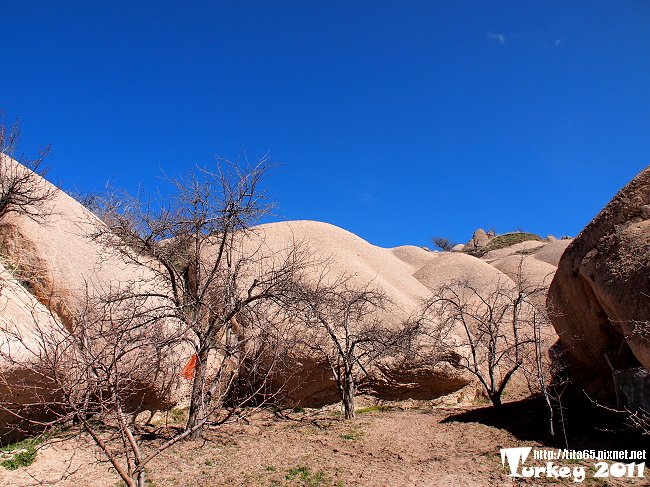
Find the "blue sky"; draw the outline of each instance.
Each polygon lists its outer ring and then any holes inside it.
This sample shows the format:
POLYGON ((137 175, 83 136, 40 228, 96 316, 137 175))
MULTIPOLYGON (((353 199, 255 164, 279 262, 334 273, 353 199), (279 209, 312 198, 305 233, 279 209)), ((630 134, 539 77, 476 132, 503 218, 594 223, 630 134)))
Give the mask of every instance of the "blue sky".
POLYGON ((624 184, 650 163, 650 1, 482 1, 410 2, 154 1, 2 1, 3 74, 0 78, 0 107, 7 121, 21 120, 23 151, 31 153, 40 145, 52 143, 51 179, 80 192, 100 189, 108 179, 133 191, 141 181, 149 190, 159 185, 160 167, 174 174, 218 155, 234 159, 244 151, 251 159, 267 153, 279 164, 267 181, 283 219, 311 219, 332 222, 378 245, 427 244, 434 234, 465 242, 477 226, 504 232, 519 228, 543 234, 575 235, 624 184))

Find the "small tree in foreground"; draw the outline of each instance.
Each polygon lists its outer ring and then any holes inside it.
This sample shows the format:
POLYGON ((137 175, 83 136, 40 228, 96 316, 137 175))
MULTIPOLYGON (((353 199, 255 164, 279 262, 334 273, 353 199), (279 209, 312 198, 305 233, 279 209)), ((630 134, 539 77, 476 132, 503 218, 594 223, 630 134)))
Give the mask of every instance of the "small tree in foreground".
POLYGON ((159 317, 173 321, 182 338, 191 346, 191 354, 185 358, 190 366, 186 375, 192 382, 187 428, 193 438, 199 434, 198 425, 206 421, 216 399, 224 396, 222 375, 208 374, 208 366, 216 355, 223 364, 238 359, 249 340, 242 331, 248 324, 246 318, 258 303, 272 304, 281 308, 286 306, 291 289, 309 263, 309 254, 296 242, 288 242, 283 250, 272 252, 267 249, 262 239, 251 238, 255 232, 254 225, 271 210, 272 206, 260 184, 269 168, 269 161, 265 157, 250 167, 222 160, 212 169, 198 167, 185 177, 167 178, 173 189, 171 200, 154 205, 146 195, 131 196, 117 191, 95 201, 95 207, 107 226, 93 229, 91 237, 105 245, 109 252, 118 251, 131 263, 146 270, 143 278, 127 292, 112 299, 155 298, 159 317))
POLYGON ((369 375, 369 370, 380 359, 392 353, 397 353, 409 350, 418 328, 414 325, 397 327, 383 322, 380 313, 384 312, 389 302, 384 293, 369 286, 355 286, 349 278, 343 277, 332 284, 325 284, 323 278, 316 282, 305 286, 297 300, 298 314, 299 318, 308 328, 303 344, 325 359, 335 380, 341 401, 341 414, 346 419, 355 418, 355 397, 358 386, 363 377, 369 375))
POLYGON ((504 389, 517 371, 534 362, 536 338, 540 332, 540 326, 547 323, 533 303, 533 299, 545 291, 544 287, 527 286, 505 279, 489 289, 472 284, 466 280, 459 280, 440 286, 424 304, 421 319, 426 328, 433 330, 443 338, 444 346, 457 357, 456 365, 462 367, 476 377, 494 406, 501 406, 504 389))
POLYGON ((114 192, 91 200, 104 224, 91 217, 79 223, 91 239, 102 244, 108 257, 120 256, 132 271, 116 283, 88 282, 85 307, 77 310, 64 326, 54 314, 49 321, 34 313, 33 322, 17 328, 10 322, 3 330, 2 361, 10 372, 23 371, 9 384, 11 391, 0 399, 0 407, 18 419, 18 427, 45 429, 76 423, 90 435, 127 485, 144 485, 145 467, 158 454, 186 437, 194 437, 207 425, 217 425, 231 419, 242 405, 263 405, 277 393, 267 387, 285 346, 290 346, 293 333, 287 331, 286 309, 304 269, 309 265, 309 254, 294 240, 281 249, 270 249, 252 226, 272 208, 259 185, 268 166, 266 158, 250 168, 222 161, 213 171, 200 167, 186 177, 169 179, 174 191, 170 200, 154 204, 145 196, 114 192), (179 369, 187 363, 182 375, 191 381, 189 417, 184 429, 164 432, 162 444, 147 442, 135 417, 141 411, 169 408, 174 402, 170 395, 177 387, 179 369))
MULTIPOLYGON (((246 405, 262 406, 275 396, 266 385, 283 353, 283 347, 291 346, 291 332, 284 317, 258 306, 250 310, 248 328, 239 337, 240 343, 228 342, 237 352, 216 359, 209 378, 216 384, 212 400, 205 405, 204 413, 193 426, 182 428, 148 428, 136 420, 138 412, 160 406, 159 401, 168 398, 177 381, 178 371, 173 365, 179 338, 177 331, 167 326, 158 314, 158 310, 139 297, 109 301, 88 297, 87 305, 76 314, 73 322, 64 326, 56 316, 46 314, 35 304, 31 310, 32 318, 28 323, 14 323, 0 319, 0 362, 4 369, 0 377, 0 385, 6 393, 0 398, 0 408, 14 420, 14 432, 26 434, 63 428, 88 434, 127 486, 146 486, 146 466, 165 450, 207 425, 219 425, 243 415, 242 407, 246 405)), ((10 292, 11 284, 0 282, 0 304, 21 294, 10 292)), ((28 309, 29 303, 19 303, 23 309, 28 309)))

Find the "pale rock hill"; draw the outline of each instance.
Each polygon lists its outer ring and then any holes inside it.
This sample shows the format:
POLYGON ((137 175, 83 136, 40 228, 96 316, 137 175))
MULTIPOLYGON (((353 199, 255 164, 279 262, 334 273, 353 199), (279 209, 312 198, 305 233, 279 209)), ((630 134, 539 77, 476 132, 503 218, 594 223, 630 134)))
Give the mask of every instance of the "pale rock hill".
POLYGON ((532 254, 537 259, 550 264, 556 267, 558 266, 561 256, 573 240, 574 239, 566 239, 558 240, 551 241, 532 254))
POLYGON ((414 273, 432 260, 438 257, 440 253, 436 251, 428 251, 416 246, 405 245, 397 247, 391 249, 391 252, 399 259, 409 265, 414 273))
MULTIPOLYGON (((411 275, 420 262, 428 262, 435 254, 416 247, 400 247, 396 249, 387 249, 373 245, 352 233, 328 223, 301 220, 272 223, 256 226, 251 236, 251 249, 260 246, 263 253, 281 252, 294 242, 303 243, 312 255, 315 261, 322 261, 326 267, 330 277, 335 278, 343 274, 351 275, 356 283, 363 285, 368 283, 386 293, 396 309, 409 314, 428 293, 428 289, 411 275)), ((318 266, 313 274, 318 274, 321 270, 318 266)))
POLYGON ((426 264, 415 273, 414 277, 432 292, 444 284, 462 279, 478 289, 493 289, 497 283, 505 284, 510 281, 509 277, 494 267, 480 259, 467 254, 455 252, 446 252, 440 254, 438 258, 426 264))
POLYGON ((514 281, 523 280, 522 284, 527 287, 547 288, 549 287, 557 268, 552 265, 537 259, 532 255, 522 255, 512 254, 491 262, 491 265, 510 277, 514 281))
POLYGON ((0 401, 4 405, 0 410, 0 444, 14 439, 16 427, 28 431, 30 430, 29 424, 19 420, 8 410, 39 420, 45 420, 49 416, 46 409, 36 406, 41 400, 41 394, 47 394, 47 389, 34 389, 33 384, 40 381, 38 377, 34 377, 31 365, 35 357, 28 350, 38 349, 38 340, 37 325, 54 331, 62 329, 55 318, 14 276, 4 265, 0 264, 0 401), (22 408, 19 404, 33 404, 34 406, 22 408), (14 404, 5 404, 6 401, 14 404))
MULTIPOLYGON (((398 326, 418 309, 424 299, 430 294, 430 290, 413 275, 422 263, 436 262, 442 255, 411 246, 386 249, 371 244, 352 233, 330 224, 313 221, 288 221, 260 225, 252 230, 242 244, 243 248, 257 250, 258 256, 279 255, 295 243, 307 250, 315 262, 320 263, 311 270, 311 276, 317 280, 325 270, 327 279, 334 281, 342 275, 349 276, 351 281, 360 286, 368 285, 386 294, 390 303, 385 310, 377 313, 384 322, 398 326)), ((389 359, 372 371, 370 380, 363 387, 384 399, 411 398, 429 399, 456 391, 468 383, 468 377, 447 365, 428 366, 421 368, 405 368, 400 364, 389 359)), ((308 354, 291 357, 295 368, 291 371, 294 376, 286 386, 289 401, 305 405, 320 405, 337 400, 337 391, 328 369, 320 357, 308 354)), ((204 255, 204 259, 210 259, 210 255, 204 255)))

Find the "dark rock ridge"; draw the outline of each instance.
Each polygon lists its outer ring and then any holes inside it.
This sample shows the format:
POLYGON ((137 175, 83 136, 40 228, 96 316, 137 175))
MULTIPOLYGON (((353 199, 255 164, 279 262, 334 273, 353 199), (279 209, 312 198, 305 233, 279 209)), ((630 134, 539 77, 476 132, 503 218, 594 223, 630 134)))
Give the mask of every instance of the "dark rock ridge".
POLYGON ((616 397, 612 375, 613 370, 625 370, 640 366, 650 369, 650 166, 639 174, 621 190, 583 230, 567 248, 560 260, 558 268, 548 294, 547 305, 574 375, 586 392, 597 399, 613 403, 616 397))

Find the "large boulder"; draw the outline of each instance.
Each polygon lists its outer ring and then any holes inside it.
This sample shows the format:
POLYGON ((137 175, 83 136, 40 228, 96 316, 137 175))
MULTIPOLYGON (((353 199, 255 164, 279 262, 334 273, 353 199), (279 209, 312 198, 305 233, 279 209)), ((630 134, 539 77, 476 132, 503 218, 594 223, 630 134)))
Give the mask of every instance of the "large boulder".
POLYGON ((0 445, 9 442, 26 432, 33 430, 33 425, 27 420, 45 421, 52 416, 47 403, 56 399, 52 384, 46 383, 38 376, 37 355, 41 344, 39 330, 43 330, 48 337, 61 330, 61 326, 56 322, 56 318, 14 277, 13 269, 9 270, 0 262, 0 445))
MULTIPOLYGON (((243 247, 248 256, 257 251, 257 257, 253 261, 261 262, 262 267, 272 265, 274 255, 281 259, 284 251, 296 243, 306 249, 315 265, 307 270, 307 279, 334 281, 342 275, 349 276, 349 283, 362 287, 368 285, 384 293, 390 304, 376 315, 387 327, 398 327, 420 307, 422 302, 430 293, 429 288, 414 276, 420 269, 445 258, 446 253, 432 253, 413 246, 404 246, 391 249, 375 246, 350 232, 330 224, 312 221, 286 221, 257 226, 247 234, 243 247)), ((403 362, 389 358, 370 371, 370 377, 363 385, 363 389, 383 398, 434 398, 457 390, 467 384, 468 378, 454 368, 441 364, 406 369, 403 362)), ((292 346, 287 352, 290 356, 277 362, 290 365, 288 369, 275 372, 276 383, 283 386, 289 403, 317 406, 338 400, 338 392, 329 367, 320 355, 308 347, 292 346)), ((472 259, 496 273, 493 268, 470 256, 453 254, 458 258, 472 259)), ((295 334, 304 337, 313 334, 297 325, 295 334)), ((209 261, 212 255, 202 257, 209 261)))
POLYGON ((472 238, 465 244, 465 249, 470 250, 480 248, 485 246, 490 242, 490 238, 486 232, 482 228, 478 228, 473 234, 472 238))
MULTIPOLYGON (((43 218, 31 218, 27 215, 11 213, 0 220, 0 246, 2 257, 11 267, 13 276, 19 280, 32 299, 41 304, 46 313, 35 314, 28 310, 24 319, 25 325, 36 325, 46 329, 51 328, 49 319, 54 319, 64 324, 70 330, 81 313, 88 314, 90 310, 97 311, 93 305, 99 297, 111 292, 133 286, 144 293, 153 290, 154 273, 145 266, 133 264, 133 260, 89 237, 105 227, 100 219, 63 191, 48 191, 53 196, 39 208, 43 218)), ((170 384, 178 381, 177 373, 186 357, 177 357, 171 352, 165 355, 166 364, 165 371, 161 369, 154 382, 147 379, 141 388, 142 396, 133 398, 133 410, 167 409, 174 405, 175 399, 170 396, 170 384)), ((56 189, 46 179, 38 178, 36 184, 47 189, 56 189)), ((19 164, 5 156, 1 156, 5 163, 19 164)), ((156 292, 165 292, 159 287, 155 287, 156 292)), ((0 363, 0 374, 5 372, 0 363)), ((0 311, 0 315, 6 317, 5 312, 0 311)), ((150 369, 157 368, 152 363, 150 369)))
POLYGON ((548 295, 547 304, 555 328, 566 351, 566 356, 574 374, 589 394, 601 400, 614 402, 615 397, 612 370, 624 370, 639 366, 650 367, 650 166, 640 173, 617 194, 568 246, 562 256, 548 295))
POLYGON ((483 289, 489 293, 499 284, 510 283, 510 278, 502 272, 479 258, 463 253, 451 253, 445 252, 429 262, 417 271, 413 276, 432 292, 447 284, 458 281, 463 281, 479 290, 483 289))
POLYGON ((563 239, 561 240, 557 240, 551 241, 542 247, 535 251, 532 255, 537 259, 550 264, 556 267, 558 266, 561 256, 572 241, 572 239, 563 239))

